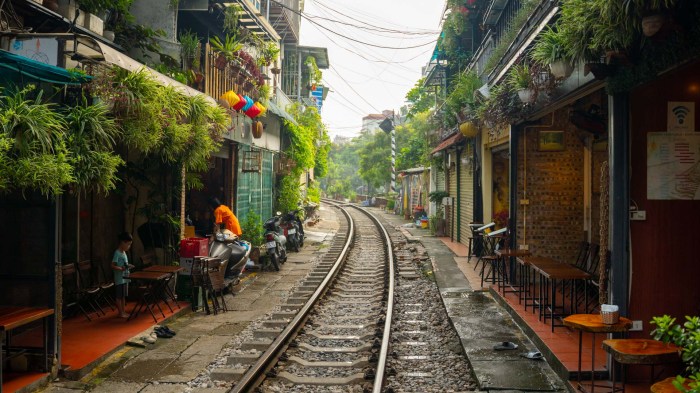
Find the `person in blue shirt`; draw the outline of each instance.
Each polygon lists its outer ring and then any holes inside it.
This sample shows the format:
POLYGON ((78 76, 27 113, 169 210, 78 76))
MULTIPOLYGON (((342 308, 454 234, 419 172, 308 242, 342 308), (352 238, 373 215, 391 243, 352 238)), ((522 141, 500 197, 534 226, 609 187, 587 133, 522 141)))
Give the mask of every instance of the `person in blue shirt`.
POLYGON ((124 276, 129 274, 129 270, 130 266, 128 262, 128 257, 126 253, 129 249, 133 241, 131 234, 127 232, 124 232, 118 235, 119 245, 114 254, 111 264, 114 276, 116 304, 121 318, 128 318, 129 314, 125 313, 125 302, 128 289, 128 284, 129 280, 124 278, 124 276))

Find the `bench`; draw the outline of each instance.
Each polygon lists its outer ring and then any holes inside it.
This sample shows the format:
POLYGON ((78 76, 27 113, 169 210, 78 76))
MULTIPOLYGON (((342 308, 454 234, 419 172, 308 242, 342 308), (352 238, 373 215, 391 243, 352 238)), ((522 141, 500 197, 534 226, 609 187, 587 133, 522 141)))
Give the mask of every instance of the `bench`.
MULTIPOLYGON (((49 367, 48 362, 48 350, 47 346, 48 338, 48 323, 46 318, 54 314, 54 310, 46 308, 21 307, 17 306, 0 306, 0 332, 5 334, 6 340, 6 351, 9 352, 11 346, 10 339, 10 332, 14 329, 28 324, 38 320, 43 320, 43 326, 42 347, 44 351, 44 360, 45 366, 44 371, 48 371, 49 367)), ((2 366, 3 362, 2 358, 3 354, 2 348, 0 348, 0 393, 2 393, 2 366)))

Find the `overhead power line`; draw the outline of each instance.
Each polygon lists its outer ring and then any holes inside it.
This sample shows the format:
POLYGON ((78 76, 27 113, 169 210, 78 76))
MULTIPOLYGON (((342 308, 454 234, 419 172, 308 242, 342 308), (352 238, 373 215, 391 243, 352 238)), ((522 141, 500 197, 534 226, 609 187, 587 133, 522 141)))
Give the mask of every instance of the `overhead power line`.
POLYGON ((418 48, 433 44, 437 42, 437 39, 424 43, 416 45, 397 47, 379 45, 359 40, 339 33, 315 21, 304 13, 293 9, 280 2, 276 0, 270 0, 279 6, 299 15, 307 20, 311 23, 331 33, 339 36, 348 40, 363 44, 364 45, 385 49, 391 49, 402 50, 418 48))

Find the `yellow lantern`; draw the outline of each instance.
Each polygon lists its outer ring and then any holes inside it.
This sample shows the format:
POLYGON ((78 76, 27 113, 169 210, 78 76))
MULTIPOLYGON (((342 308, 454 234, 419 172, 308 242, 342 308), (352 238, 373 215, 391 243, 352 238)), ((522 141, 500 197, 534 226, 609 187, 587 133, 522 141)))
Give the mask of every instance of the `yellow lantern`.
POLYGON ((229 104, 230 107, 232 107, 240 101, 240 96, 239 98, 238 94, 231 90, 230 90, 222 94, 220 98, 226 100, 229 104))
POLYGON ((254 104, 260 108, 260 114, 257 116, 264 116, 264 115, 267 110, 268 109, 259 102, 256 102, 256 104, 254 104))
POLYGON ((460 132, 466 137, 473 137, 477 135, 478 131, 478 129, 474 123, 470 121, 460 123, 459 128, 460 132))

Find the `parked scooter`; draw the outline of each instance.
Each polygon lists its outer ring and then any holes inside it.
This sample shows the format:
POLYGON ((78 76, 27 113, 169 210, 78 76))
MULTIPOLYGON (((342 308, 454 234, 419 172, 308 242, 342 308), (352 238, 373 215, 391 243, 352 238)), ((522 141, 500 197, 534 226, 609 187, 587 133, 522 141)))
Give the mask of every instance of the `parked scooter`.
POLYGON ((299 216, 300 208, 289 212, 285 214, 283 221, 283 225, 286 229, 285 230, 285 236, 286 234, 291 249, 297 252, 299 251, 299 248, 303 246, 304 237, 303 224, 301 219, 299 216))
POLYGON ((279 211, 275 216, 267 220, 263 225, 265 232, 264 237, 268 256, 272 264, 276 271, 279 271, 279 264, 284 263, 287 259, 286 245, 287 239, 284 234, 284 230, 280 226, 282 216, 279 211))
POLYGON ((223 261, 227 261, 226 270, 224 276, 226 286, 238 284, 240 274, 244 271, 246 264, 249 259, 249 255, 252 248, 249 242, 241 240, 235 235, 229 231, 219 229, 210 245, 209 256, 218 258, 223 261))

